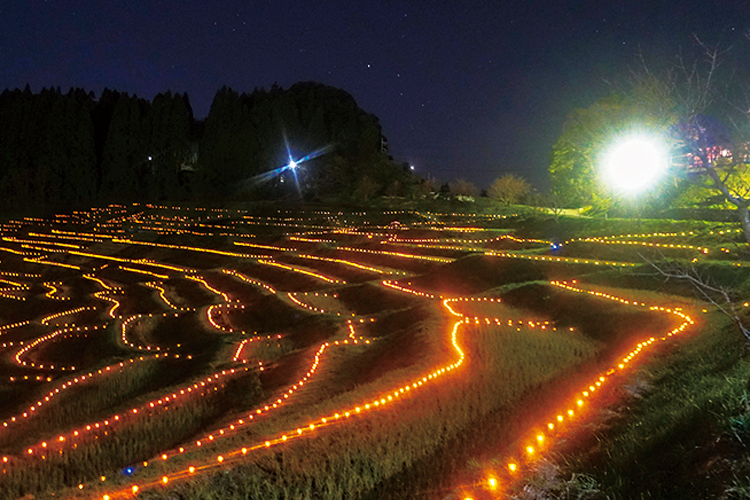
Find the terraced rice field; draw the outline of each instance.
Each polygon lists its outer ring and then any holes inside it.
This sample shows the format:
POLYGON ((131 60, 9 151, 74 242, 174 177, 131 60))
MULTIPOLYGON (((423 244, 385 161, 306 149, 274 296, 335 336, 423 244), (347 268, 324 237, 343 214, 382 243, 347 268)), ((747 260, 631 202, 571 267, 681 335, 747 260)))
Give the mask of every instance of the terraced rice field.
MULTIPOLYGON (((644 248, 692 259, 713 259, 714 248, 689 243, 690 233, 595 236, 560 243, 514 235, 512 217, 400 212, 350 212, 312 208, 241 210, 116 205, 50 218, 12 221, 1 226, 0 265, 0 498, 367 498, 497 498, 512 490, 532 463, 550 451, 560 436, 580 430, 651 348, 695 329, 702 306, 689 300, 586 281, 606 268, 627 273, 641 265, 644 248), (465 445, 448 464, 446 450, 460 448, 465 445)), ((724 265, 745 266, 727 251, 719 251, 724 265)))

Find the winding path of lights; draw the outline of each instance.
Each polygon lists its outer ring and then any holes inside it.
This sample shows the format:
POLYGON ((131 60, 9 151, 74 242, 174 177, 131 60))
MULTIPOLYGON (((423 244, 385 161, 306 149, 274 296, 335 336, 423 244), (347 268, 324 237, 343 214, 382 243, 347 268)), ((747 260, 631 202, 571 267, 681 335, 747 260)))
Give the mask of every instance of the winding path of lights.
POLYGON ((570 396, 568 404, 554 412, 547 423, 539 425, 527 435, 519 439, 520 448, 516 453, 505 458, 506 471, 490 470, 486 471, 484 480, 470 485, 462 485, 456 488, 465 500, 471 500, 474 493, 478 490, 488 490, 496 494, 500 493, 501 481, 498 477, 505 476, 505 488, 520 479, 524 469, 534 462, 540 459, 555 437, 569 429, 584 411, 589 399, 619 372, 626 370, 631 362, 647 348, 660 341, 665 341, 678 334, 683 332, 690 326, 694 324, 694 320, 680 309, 648 304, 593 290, 587 290, 576 286, 576 280, 569 283, 564 281, 551 281, 550 284, 571 292, 589 294, 599 298, 616 302, 633 307, 641 307, 674 315, 681 320, 680 325, 660 337, 652 337, 636 343, 632 349, 624 355, 618 363, 603 372, 580 391, 570 396))

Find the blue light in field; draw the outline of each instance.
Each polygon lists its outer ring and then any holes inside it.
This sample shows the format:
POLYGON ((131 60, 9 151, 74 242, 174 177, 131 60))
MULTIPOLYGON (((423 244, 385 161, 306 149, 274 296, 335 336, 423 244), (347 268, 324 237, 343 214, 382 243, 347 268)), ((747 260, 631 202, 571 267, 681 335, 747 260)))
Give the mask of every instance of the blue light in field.
POLYGON ((290 160, 288 166, 289 168, 293 170, 296 169, 298 164, 294 160, 290 158, 290 160))
POLYGON ((130 476, 134 473, 134 468, 130 467, 128 467, 123 470, 123 474, 130 476))

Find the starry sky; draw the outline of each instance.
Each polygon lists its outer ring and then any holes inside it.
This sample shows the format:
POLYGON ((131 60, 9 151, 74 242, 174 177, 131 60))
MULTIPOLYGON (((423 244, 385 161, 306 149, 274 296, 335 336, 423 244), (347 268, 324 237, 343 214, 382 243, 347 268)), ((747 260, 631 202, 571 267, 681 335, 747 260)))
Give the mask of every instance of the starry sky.
POLYGON ((468 0, 464 1, 240 0, 7 0, 0 3, 0 89, 30 87, 35 93, 45 87, 81 87, 99 94, 106 87, 149 98, 162 91, 187 92, 197 119, 206 117, 215 92, 225 84, 242 93, 277 83, 285 88, 299 81, 312 80, 347 90, 363 109, 379 117, 394 159, 411 163, 420 175, 433 175, 439 182, 464 178, 485 189, 504 172, 523 176, 543 190, 551 149, 567 113, 578 107, 585 107, 612 91, 614 83, 626 78, 639 52, 666 61, 683 48, 692 46, 692 33, 728 48, 750 44, 744 35, 750 28, 750 0, 468 0))

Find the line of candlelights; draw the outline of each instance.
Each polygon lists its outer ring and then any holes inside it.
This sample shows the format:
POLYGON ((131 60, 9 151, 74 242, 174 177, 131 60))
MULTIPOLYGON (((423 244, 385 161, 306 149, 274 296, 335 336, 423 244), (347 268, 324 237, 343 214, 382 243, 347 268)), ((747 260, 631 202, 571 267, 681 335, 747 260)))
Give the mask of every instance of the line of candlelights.
MULTIPOLYGON (((599 236, 597 238, 609 240, 610 239, 614 239, 619 240, 627 238, 674 238, 680 236, 684 237, 693 236, 697 233, 693 231, 684 231, 680 232, 662 232, 640 233, 632 233, 615 235, 599 236)), ((722 234, 729 233, 734 231, 741 232, 741 229, 734 230, 720 231, 717 233, 722 234)), ((580 240, 583 238, 573 238, 565 242, 565 244, 571 242, 580 240)), ((710 235, 714 235, 714 231, 710 231, 710 235)))
MULTIPOLYGON (((133 364, 138 361, 142 361, 153 358, 143 357, 135 358, 112 365, 107 366, 96 371, 74 377, 69 379, 54 389, 49 391, 44 398, 39 400, 22 413, 11 417, 2 423, 2 428, 8 428, 17 422, 21 422, 38 414, 41 407, 50 402, 57 396, 64 393, 64 391, 72 387, 93 379, 100 375, 106 375, 115 372, 117 369, 122 368, 127 364, 133 364)), ((4 462, 8 463, 8 457, 4 457, 4 462)), ((51 377, 47 377, 46 380, 51 382, 51 377)))
POLYGON ((509 236, 510 235, 503 235, 492 238, 476 239, 446 238, 400 238, 394 234, 382 243, 407 244, 443 244, 447 243, 470 244, 478 244, 494 242, 509 236))
POLYGON ((144 282, 143 285, 149 288, 155 289, 159 292, 159 296, 165 304, 169 307, 174 310, 187 312, 196 310, 195 308, 187 307, 182 307, 175 304, 166 296, 166 290, 161 283, 153 282, 144 282))
MULTIPOLYGON (((159 480, 155 480, 115 492, 103 495, 102 499, 111 499, 123 497, 127 495, 160 485, 165 485, 172 481, 185 478, 197 472, 205 472, 232 462, 245 456, 248 452, 259 449, 267 449, 310 434, 315 431, 332 424, 343 421, 351 417, 373 411, 380 410, 419 389, 456 369, 463 364, 466 356, 458 343, 457 335, 459 327, 466 323, 462 320, 454 323, 451 329, 451 342, 457 354, 457 358, 453 363, 440 367, 429 373, 389 392, 382 394, 373 400, 312 421, 305 425, 274 438, 268 439, 263 443, 228 451, 216 457, 216 461, 198 466, 191 466, 187 469, 166 475, 159 480)), ((283 403, 285 399, 279 398, 276 402, 256 411, 247 418, 260 416, 266 411, 270 411, 283 403)), ((319 356, 330 343, 326 342, 317 353, 314 365, 316 369, 319 362, 319 356)), ((349 343, 349 339, 341 341, 334 341, 333 345, 345 345, 349 343)), ((291 390, 296 390, 302 384, 295 384, 291 390)), ((162 459, 166 460, 169 456, 162 455, 162 459)), ((306 376, 310 375, 315 371, 309 371, 306 376)))
POLYGON ((341 264, 376 273, 383 274, 392 274, 392 273, 373 267, 342 259, 324 257, 306 254, 301 254, 297 256, 298 258, 316 260, 341 264))
POLYGON ((157 267, 185 273, 190 272, 196 272, 195 270, 179 266, 154 261, 150 259, 130 259, 117 257, 103 254, 99 254, 91 252, 87 252, 72 250, 67 253, 74 255, 95 259, 105 260, 115 262, 157 267))
POLYGON ((75 233, 69 234, 54 234, 57 233, 62 233, 59 231, 52 230, 52 234, 46 233, 41 233, 29 232, 27 236, 42 238, 61 239, 65 240, 84 241, 90 243, 102 243, 107 236, 101 235, 79 235, 75 233))
MULTIPOLYGON (((109 436, 113 436, 116 430, 115 425, 124 423, 127 418, 135 419, 140 418, 153 418, 153 411, 169 411, 169 403, 175 404, 180 399, 196 394, 201 395, 210 394, 212 388, 224 383, 225 379, 237 373, 246 371, 250 369, 241 367, 222 370, 183 387, 174 389, 167 394, 146 402, 135 408, 86 424, 81 424, 79 428, 61 434, 49 441, 44 441, 27 447, 24 453, 25 456, 39 456, 39 458, 46 459, 45 453, 54 451, 65 452, 67 447, 77 448, 76 439, 82 440, 101 431, 109 436), (54 445, 57 449, 53 450, 54 445)), ((154 355, 151 359, 181 358, 178 354, 172 355, 161 353, 154 355)), ((4 463, 12 463, 13 457, 3 457, 4 463)), ((139 360, 145 360, 142 356, 139 360)))
MULTIPOLYGON (((91 310, 97 310, 97 306, 83 306, 74 309, 63 311, 46 316, 40 319, 40 324, 47 326, 53 320, 62 317, 76 314, 80 312, 91 310)), ((64 326, 69 326, 71 323, 65 323, 64 326)), ((55 326, 60 326, 59 324, 55 326)))
POLYGON ((19 277, 32 278, 40 278, 41 276, 40 274, 20 273, 18 272, 0 271, 0 275, 5 276, 19 277))
POLYGON ((463 245, 470 245, 479 243, 484 244, 505 240, 509 240, 520 244, 529 243, 541 244, 547 246, 552 244, 552 241, 539 239, 525 238, 520 238, 510 234, 504 234, 494 238, 476 239, 444 238, 422 238, 414 239, 398 238, 395 234, 387 240, 381 243, 398 244, 403 243, 410 244, 414 244, 418 246, 423 245, 427 247, 452 249, 461 247, 449 246, 432 246, 447 243, 457 243, 463 245))
POLYGON ((76 265, 59 262, 45 260, 41 258, 25 258, 22 260, 33 264, 54 266, 76 270, 81 270, 81 267, 76 265))
POLYGON ((54 253, 61 254, 66 254, 69 250, 65 248, 53 248, 45 247, 34 245, 23 243, 25 244, 21 244, 21 248, 27 250, 33 250, 28 255, 34 256, 36 258, 48 257, 47 253, 48 254, 54 253))
MULTIPOLYGON (((120 327, 121 331, 120 337, 123 344, 133 349, 140 351, 170 351, 170 348, 156 345, 142 344, 138 344, 130 340, 127 335, 128 329, 134 328, 138 325, 138 321, 145 318, 153 319, 155 318, 178 317, 186 312, 190 312, 195 310, 189 310, 189 311, 154 313, 146 313, 138 314, 128 317, 122 322, 120 327)), ((180 347, 179 343, 176 347, 180 347)))
POLYGON ((26 252, 7 247, 0 246, 0 251, 3 251, 17 255, 24 256, 38 255, 37 253, 33 252, 26 252))
POLYGON ((108 315, 115 320, 117 317, 116 310, 120 307, 121 303, 115 298, 111 296, 111 294, 118 293, 122 293, 123 289, 119 288, 111 288, 108 290, 95 292, 93 295, 96 298, 111 303, 112 305, 108 311, 108 315))
MULTIPOLYGON (((385 280, 381 282, 384 286, 406 293, 430 299, 442 298, 443 297, 438 297, 433 294, 402 286, 393 281, 385 280)), ((411 283, 408 284, 411 285, 411 283)))
POLYGON ((278 292, 270 285, 261 281, 251 278, 235 270, 231 269, 222 269, 223 273, 230 275, 250 284, 258 286, 263 288, 273 294, 278 292))
POLYGON ((0 289, 0 297, 21 301, 26 301, 26 296, 15 295, 15 293, 21 291, 12 287, 7 289, 0 289))
MULTIPOLYGON (((664 312, 678 316, 683 320, 680 326, 673 329, 660 338, 652 337, 646 340, 639 342, 616 364, 591 381, 589 385, 571 397, 571 402, 565 410, 556 412, 555 416, 548 421, 543 430, 535 430, 528 436, 519 440, 523 445, 521 454, 506 459, 507 465, 508 483, 518 479, 518 474, 522 469, 522 464, 532 462, 538 459, 543 447, 548 447, 550 442, 560 431, 561 426, 568 422, 572 422, 581 412, 586 403, 606 382, 611 380, 612 375, 627 368, 634 358, 640 354, 648 347, 659 341, 664 341, 686 330, 694 321, 679 308, 671 308, 654 305, 648 305, 644 303, 593 290, 587 290, 571 285, 564 281, 551 281, 550 284, 572 292, 589 294, 600 298, 638 307, 646 307, 650 310, 664 312)), ((481 486, 492 491, 498 490, 499 480, 495 471, 490 471, 481 486)), ((470 495, 464 498, 471 500, 470 495)), ((577 284, 574 279, 571 284, 577 284)))
POLYGON ((204 277, 196 275, 185 275, 185 278, 199 283, 211 292, 222 297, 225 302, 234 302, 226 293, 219 290, 212 286, 206 281, 204 277))
POLYGON ((345 251, 365 253, 376 255, 384 255, 388 256, 413 259, 444 263, 449 263, 457 259, 443 257, 408 254, 397 252, 393 252, 381 250, 377 250, 357 248, 339 246, 336 249, 340 251, 345 251))
POLYGON ((223 304, 214 304, 208 307, 206 313, 208 322, 216 329, 226 333, 241 333, 243 334, 248 333, 243 330, 239 331, 227 326, 221 325, 214 315, 220 316, 226 312, 227 313, 231 310, 245 310, 245 304, 235 303, 225 303, 223 304))
POLYGON ((317 273, 297 267, 285 264, 280 263, 275 261, 263 259, 258 259, 258 263, 265 265, 272 266, 280 268, 298 273, 309 276, 314 278, 319 279, 328 283, 346 284, 346 281, 328 277, 321 274, 317 273))
MULTIPOLYGON (((251 338, 243 339, 238 345, 235 350, 232 361, 236 362, 240 361, 241 355, 244 349, 247 344, 263 340, 279 340, 283 338, 283 335, 279 334, 270 334, 265 336, 259 335, 255 335, 251 338)), ((262 362, 258 361, 260 367, 262 372, 262 362)), ((242 360, 242 362, 246 362, 248 360, 242 360)))
MULTIPOLYGON (((314 431, 341 420, 371 409, 371 403, 366 403, 363 408, 357 407, 350 412, 336 413, 332 416, 322 418, 281 436, 256 445, 233 450, 216 456, 216 461, 199 466, 191 466, 182 471, 164 476, 160 479, 138 485, 134 485, 115 493, 102 495, 102 499, 110 499, 139 492, 158 485, 166 485, 172 480, 179 479, 198 472, 205 472, 216 467, 227 464, 246 455, 250 451, 269 448, 273 446, 285 443, 295 438, 307 435, 314 431)), ((294 393, 303 388, 319 367, 321 357, 326 349, 331 346, 357 344, 357 340, 351 341, 347 340, 328 342, 321 345, 314 357, 313 364, 303 378, 295 384, 273 403, 258 409, 227 427, 216 430, 189 446, 183 446, 176 450, 172 454, 164 453, 158 459, 166 461, 173 457, 216 441, 217 439, 231 435, 253 423, 252 421, 281 407, 294 393)), ((372 410, 386 404, 386 398, 372 402, 372 410)), ((392 402, 396 396, 388 395, 387 400, 392 402)), ((421 386, 424 382, 415 383, 415 388, 421 386)), ((403 394, 409 390, 407 385, 407 389, 395 395, 403 394)))
POLYGON ((51 233, 55 236, 61 238, 89 240, 110 239, 116 236, 103 233, 86 233, 69 231, 65 231, 57 229, 51 229, 51 233))
POLYGON ((33 381, 43 381, 50 382, 54 379, 50 376, 46 376, 42 375, 31 376, 27 374, 22 377, 20 376, 16 377, 14 376, 10 376, 9 379, 10 382, 33 381))
POLYGON ((501 220, 518 217, 518 214, 501 215, 495 214, 475 214, 453 213, 441 213, 429 211, 425 212, 417 211, 408 211, 411 213, 427 218, 441 217, 448 218, 460 217, 493 220, 501 220))
POLYGON ((169 279, 168 275, 161 274, 146 270, 139 269, 121 265, 120 264, 119 269, 130 272, 148 276, 164 280, 169 279))
POLYGON ((680 244, 666 243, 657 243, 641 241, 623 240, 608 239, 595 237, 588 237, 584 238, 579 238, 564 243, 569 244, 572 242, 576 242, 595 243, 613 245, 631 245, 655 248, 672 249, 694 250, 704 254, 708 254, 710 250, 706 247, 680 244))
POLYGON ((252 243, 244 241, 233 241, 233 244, 237 246, 246 246, 246 247, 262 249, 283 252, 296 252, 299 251, 295 248, 274 246, 275 245, 268 245, 252 243))
POLYGON ((595 265, 602 265, 614 267, 635 267, 641 264, 625 262, 606 261, 597 259, 592 259, 568 257, 561 257, 538 255, 531 255, 507 252, 491 251, 486 251, 484 255, 489 256, 509 258, 540 261, 555 262, 595 265))
MULTIPOLYGON (((289 292, 287 294, 288 298, 298 306, 313 312, 324 314, 327 313, 325 309, 315 307, 300 300, 296 297, 297 293, 289 292)), ((337 316, 341 316, 341 312, 333 312, 329 310, 327 314, 336 314, 337 316)), ((351 313, 351 316, 355 316, 355 313, 351 313)), ((308 295, 306 291, 303 295, 308 295)), ((327 294, 323 294, 323 296, 327 297, 327 294)), ((337 297, 337 294, 332 296, 337 297)))
POLYGON ((250 220, 254 218, 253 216, 244 216, 243 224, 263 226, 284 227, 288 228, 303 229, 319 229, 326 230, 331 228, 329 226, 315 225, 301 224, 281 222, 272 222, 268 221, 266 222, 250 220))
MULTIPOLYGON (((64 243, 56 241, 35 240, 21 239, 21 238, 5 236, 1 240, 13 243, 31 245, 49 245, 59 247, 74 249, 78 249, 82 248, 82 245, 73 244, 69 243, 64 243)), ((53 251, 52 249, 44 248, 42 246, 41 250, 46 251, 53 251)))
POLYGON ((2 283, 18 289, 21 290, 29 290, 29 287, 30 288, 28 284, 10 280, 6 279, 0 278, 0 283, 2 283))
POLYGON ((187 251, 212 254, 224 256, 243 258, 249 258, 253 257, 252 255, 206 248, 180 245, 174 245, 162 243, 139 241, 131 239, 113 238, 112 242, 121 244, 134 245, 138 245, 187 251))
MULTIPOLYGON (((454 245, 434 244, 412 243, 396 243, 401 245, 406 246, 425 249, 440 250, 447 250, 459 252, 481 252, 485 250, 484 248, 480 247, 475 247, 464 245, 454 245)), ((389 243, 384 241, 384 244, 389 243)))
POLYGON ((70 300, 70 297, 56 295, 58 291, 60 291, 62 286, 62 282, 44 282, 42 286, 49 288, 49 291, 45 293, 45 296, 50 299, 55 300, 61 301, 70 300))
POLYGON ((54 364, 46 365, 24 360, 21 358, 29 351, 37 347, 58 337, 67 335, 73 333, 93 331, 106 328, 106 323, 105 325, 87 326, 75 326, 63 328, 46 335, 39 337, 19 350, 16 354, 15 359, 18 364, 27 367, 39 369, 73 371, 77 368, 73 365, 69 366, 55 366, 54 364))
POLYGON ((291 235, 287 237, 291 241, 295 241, 311 243, 322 243, 329 244, 334 243, 334 240, 326 239, 321 239, 311 238, 300 236, 291 236, 291 235))
POLYGON ((101 279, 92 274, 82 274, 82 277, 89 280, 93 281, 97 283, 104 288, 105 292, 107 290, 114 290, 114 287, 113 287, 109 285, 101 279))
MULTIPOLYGON (((557 331, 557 328, 553 322, 548 320, 544 321, 539 320, 519 319, 502 319, 498 317, 473 316, 459 312, 455 308, 450 305, 451 303, 470 302, 481 302, 498 303, 502 302, 500 298, 484 297, 460 297, 458 298, 451 298, 445 303, 445 307, 455 316, 462 316, 467 324, 473 324, 477 326, 484 324, 491 325, 516 327, 517 331, 521 331, 521 327, 538 328, 545 330, 557 331)), ((575 331, 575 327, 569 327, 567 331, 575 331)))
POLYGON ((11 324, 1 325, 0 326, 0 336, 8 330, 21 327, 24 326, 28 325, 32 322, 29 320, 23 320, 25 321, 16 322, 11 324))

